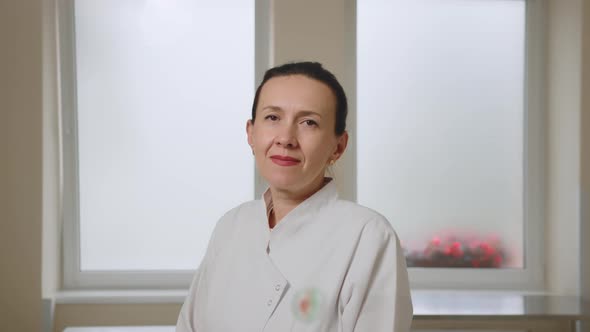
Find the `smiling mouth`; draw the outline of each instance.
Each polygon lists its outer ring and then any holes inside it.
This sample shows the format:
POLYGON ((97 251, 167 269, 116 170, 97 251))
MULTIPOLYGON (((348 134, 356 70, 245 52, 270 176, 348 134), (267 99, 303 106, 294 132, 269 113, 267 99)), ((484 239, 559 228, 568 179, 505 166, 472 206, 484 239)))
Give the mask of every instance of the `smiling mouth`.
POLYGON ((281 166, 292 166, 296 165, 300 163, 300 160, 287 156, 286 156, 275 155, 270 157, 273 163, 274 163, 281 166))

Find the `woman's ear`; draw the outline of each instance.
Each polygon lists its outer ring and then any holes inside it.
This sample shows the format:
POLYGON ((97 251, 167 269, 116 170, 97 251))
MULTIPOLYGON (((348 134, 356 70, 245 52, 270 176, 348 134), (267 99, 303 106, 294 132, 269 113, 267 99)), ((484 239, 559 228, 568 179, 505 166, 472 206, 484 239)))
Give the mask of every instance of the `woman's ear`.
POLYGON ((333 154, 332 155, 332 160, 336 161, 340 158, 346 149, 348 140, 348 135, 347 131, 344 131, 343 134, 338 137, 337 145, 335 150, 333 154))
POLYGON ((247 137, 248 144, 252 147, 253 145, 253 128, 254 124, 253 124, 252 120, 248 120, 247 123, 246 127, 247 137))

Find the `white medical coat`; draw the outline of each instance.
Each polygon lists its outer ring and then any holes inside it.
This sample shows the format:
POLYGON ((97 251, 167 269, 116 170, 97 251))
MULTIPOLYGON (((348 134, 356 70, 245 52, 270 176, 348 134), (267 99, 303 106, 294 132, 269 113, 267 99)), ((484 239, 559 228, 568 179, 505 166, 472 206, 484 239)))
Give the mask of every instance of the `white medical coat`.
POLYGON ((264 199, 245 203, 229 211, 218 222, 210 240, 206 254, 194 277, 189 293, 179 315, 176 332, 285 331, 324 331, 409 332, 412 318, 412 308, 405 259, 396 234, 387 220, 376 212, 354 203, 338 199, 335 184, 330 182, 291 211, 270 231, 264 199))

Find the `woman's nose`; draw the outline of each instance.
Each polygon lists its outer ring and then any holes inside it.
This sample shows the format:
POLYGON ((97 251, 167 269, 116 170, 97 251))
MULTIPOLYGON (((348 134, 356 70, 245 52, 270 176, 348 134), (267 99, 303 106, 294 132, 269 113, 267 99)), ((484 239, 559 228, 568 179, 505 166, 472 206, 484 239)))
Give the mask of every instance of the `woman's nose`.
POLYGON ((297 147, 297 141, 296 137, 295 128, 292 127, 294 126, 286 126, 278 133, 275 144, 280 145, 280 146, 292 148, 297 147))

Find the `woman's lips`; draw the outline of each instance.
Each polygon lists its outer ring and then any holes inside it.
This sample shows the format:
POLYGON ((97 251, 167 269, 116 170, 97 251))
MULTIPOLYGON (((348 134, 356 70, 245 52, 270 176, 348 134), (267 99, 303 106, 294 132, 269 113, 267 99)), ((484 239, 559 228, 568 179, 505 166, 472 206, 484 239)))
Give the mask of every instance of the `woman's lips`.
POLYGON ((292 166, 297 165, 301 161, 297 159, 292 157, 286 156, 274 155, 270 157, 273 162, 278 165, 283 166, 292 166))

